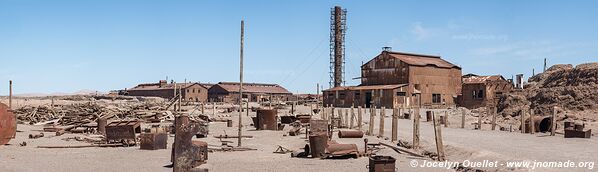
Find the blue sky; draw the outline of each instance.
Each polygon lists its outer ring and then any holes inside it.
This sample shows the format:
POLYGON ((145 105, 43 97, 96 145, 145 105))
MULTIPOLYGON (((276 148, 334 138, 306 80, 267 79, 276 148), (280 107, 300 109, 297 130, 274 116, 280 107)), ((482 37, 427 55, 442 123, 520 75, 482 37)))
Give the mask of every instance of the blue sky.
POLYGON ((360 65, 380 53, 382 46, 391 46, 395 51, 437 55, 463 67, 463 73, 501 74, 507 78, 518 72, 530 76, 534 67, 537 72, 542 70, 543 58, 548 58, 548 64, 565 63, 575 64, 598 61, 598 14, 596 1, 522 1, 510 0, 482 1, 318 1, 203 1, 111 0, 93 1, 82 0, 62 1, 0 0, 0 82, 0 95, 8 94, 8 80, 14 80, 15 94, 32 93, 73 92, 84 89, 104 91, 127 88, 140 83, 156 82, 167 77, 182 83, 184 79, 201 82, 238 81, 239 35, 240 20, 245 19, 245 82, 279 83, 293 92, 315 93, 316 82, 328 87, 329 44, 329 16, 331 6, 340 5, 348 10, 348 28, 346 42, 346 71, 347 85, 358 85, 360 80, 349 80, 360 75, 360 65))

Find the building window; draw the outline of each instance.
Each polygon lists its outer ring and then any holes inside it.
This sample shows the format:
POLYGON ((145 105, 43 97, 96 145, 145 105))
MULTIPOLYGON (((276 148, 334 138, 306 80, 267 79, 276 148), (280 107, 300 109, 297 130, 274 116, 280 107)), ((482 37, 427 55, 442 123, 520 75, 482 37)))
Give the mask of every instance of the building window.
POLYGON ((195 87, 192 91, 192 93, 195 93, 195 87))
POLYGON ((474 98, 477 99, 483 99, 484 97, 484 90, 480 90, 476 91, 478 92, 474 91, 474 98))
POLYGON ((346 96, 344 92, 340 93, 339 94, 339 99, 345 99, 345 95, 346 96))
POLYGON ((442 97, 441 99, 441 94, 432 94, 432 103, 441 103, 442 97))
POLYGON ((406 96, 406 92, 397 92, 396 95, 399 96, 406 96))
POLYGON ((360 99, 360 92, 355 92, 354 97, 356 99, 360 99))

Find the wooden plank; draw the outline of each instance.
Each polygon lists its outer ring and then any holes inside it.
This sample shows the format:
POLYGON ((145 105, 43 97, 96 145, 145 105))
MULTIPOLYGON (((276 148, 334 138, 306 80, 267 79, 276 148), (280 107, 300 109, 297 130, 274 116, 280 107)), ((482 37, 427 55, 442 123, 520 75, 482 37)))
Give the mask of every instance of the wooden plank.
POLYGON ((443 143, 442 138, 440 122, 439 115, 433 112, 433 121, 434 125, 435 137, 437 151, 438 157, 438 161, 444 161, 445 159, 445 155, 443 143))

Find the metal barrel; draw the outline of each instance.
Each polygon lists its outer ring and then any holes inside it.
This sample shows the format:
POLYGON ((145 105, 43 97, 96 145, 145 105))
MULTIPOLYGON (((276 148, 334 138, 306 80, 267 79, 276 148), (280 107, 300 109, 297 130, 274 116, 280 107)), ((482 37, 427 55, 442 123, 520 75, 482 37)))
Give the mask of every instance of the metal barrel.
POLYGON ((362 131, 358 130, 342 130, 338 132, 338 137, 341 138, 362 138, 364 134, 362 131))
POLYGON ((0 103, 0 145, 2 145, 6 144, 12 139, 16 132, 16 121, 15 117, 12 112, 7 105, 0 103))
POLYGON ((277 122, 277 110, 275 109, 258 109, 257 112, 257 123, 255 126, 257 130, 276 130, 278 129, 277 122))
POLYGON ((328 153, 329 153, 332 155, 337 155, 339 156, 353 154, 357 154, 358 150, 357 145, 355 144, 330 144, 326 149, 328 153))
POLYGON ((319 133, 318 134, 310 135, 309 138, 310 152, 312 156, 312 158, 318 158, 322 156, 325 152, 328 139, 327 134, 319 133))
MULTIPOLYGON (((552 124, 551 126, 552 120, 551 122, 551 117, 547 116, 534 116, 534 127, 537 133, 538 132, 547 132, 551 130, 552 124)), ((527 133, 528 132, 531 130, 531 126, 529 126, 529 122, 530 118, 528 117, 525 121, 525 125, 527 133)))

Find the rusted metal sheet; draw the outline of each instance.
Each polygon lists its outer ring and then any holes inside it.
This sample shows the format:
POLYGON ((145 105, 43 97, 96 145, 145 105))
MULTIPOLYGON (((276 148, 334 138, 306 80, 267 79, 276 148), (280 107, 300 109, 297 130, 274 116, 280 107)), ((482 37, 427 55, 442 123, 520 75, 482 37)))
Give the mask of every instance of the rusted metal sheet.
POLYGON ((106 126, 106 138, 108 142, 114 142, 131 141, 135 141, 135 133, 140 133, 141 131, 141 121, 116 121, 112 122, 106 126))
POLYGON ((566 130, 568 129, 564 130, 564 137, 567 138, 590 138, 591 136, 591 129, 587 130, 566 130))
POLYGON ((310 115, 297 115, 296 117, 297 121, 298 119, 300 123, 305 123, 303 124, 307 123, 310 123, 311 117, 310 115))
POLYGON ((332 143, 332 144, 329 143, 326 149, 326 154, 330 156, 342 156, 353 155, 357 156, 358 154, 358 149, 356 144, 336 144, 332 143))
POLYGON ((100 134, 104 135, 106 132, 107 119, 105 118, 98 118, 97 121, 97 132, 100 134))
POLYGON ((290 124, 296 121, 298 119, 294 116, 280 116, 281 122, 283 124, 290 124))
POLYGON ((390 156, 373 156, 369 158, 369 164, 368 166, 369 172, 395 172, 395 165, 396 159, 390 156))
POLYGON ((257 112, 256 124, 254 124, 257 130, 276 130, 278 129, 277 120, 277 110, 275 109, 258 109, 257 112))
POLYGON ((342 130, 338 132, 338 137, 341 138, 362 138, 364 134, 361 130, 342 130))
POLYGON ((0 145, 3 145, 7 143, 15 136, 16 130, 16 120, 14 115, 7 105, 0 103, 0 145))
POLYGON ((207 159, 207 143, 200 141, 191 141, 192 138, 200 129, 199 123, 195 122, 191 122, 187 115, 178 115, 175 119, 175 140, 174 145, 172 150, 173 172, 186 172, 202 164, 205 164, 207 159))
POLYGON ((167 141, 168 137, 166 133, 142 133, 140 136, 140 149, 147 150, 166 149, 167 147, 167 141))
POLYGON ((328 138, 327 134, 325 133, 318 133, 309 136, 309 146, 311 150, 310 151, 312 158, 318 158, 323 156, 325 152, 327 144, 328 138))

